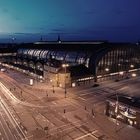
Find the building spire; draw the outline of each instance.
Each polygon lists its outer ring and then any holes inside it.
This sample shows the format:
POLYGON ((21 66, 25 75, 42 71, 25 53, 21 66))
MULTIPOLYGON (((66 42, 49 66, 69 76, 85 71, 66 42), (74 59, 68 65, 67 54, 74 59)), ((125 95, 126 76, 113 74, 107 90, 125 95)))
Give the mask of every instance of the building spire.
POLYGON ((58 35, 58 37, 57 42, 60 43, 61 43, 60 35, 58 35))
POLYGON ((42 35, 40 38, 41 43, 43 40, 42 35))

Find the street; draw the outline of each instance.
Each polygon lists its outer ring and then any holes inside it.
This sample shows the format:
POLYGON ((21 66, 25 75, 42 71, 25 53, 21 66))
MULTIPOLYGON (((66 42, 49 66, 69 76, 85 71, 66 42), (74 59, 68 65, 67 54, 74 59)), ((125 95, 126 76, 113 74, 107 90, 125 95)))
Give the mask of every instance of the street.
POLYGON ((24 133, 20 127, 20 122, 17 121, 15 117, 14 119, 14 115, 11 113, 11 109, 10 111, 9 108, 4 100, 1 97, 0 102, 1 107, 0 114, 0 124, 1 128, 0 130, 3 130, 0 133, 1 139, 13 140, 17 139, 16 140, 26 139, 26 137, 24 133))
POLYGON ((70 140, 92 140, 96 139, 115 140, 125 140, 123 139, 132 140, 138 140, 140 136, 139 130, 127 125, 120 122, 117 127, 115 121, 111 119, 104 115, 105 103, 107 97, 117 92, 122 93, 134 94, 139 94, 139 89, 138 82, 140 78, 131 79, 118 82, 111 82, 101 83, 99 87, 95 87, 89 86, 67 89, 67 96, 65 99, 64 89, 62 89, 55 87, 55 93, 53 93, 51 85, 46 85, 43 83, 37 82, 34 86, 30 86, 26 83, 30 78, 20 73, 17 73, 13 71, 9 71, 9 73, 0 73, 1 77, 0 87, 1 93, 1 113, 0 115, 1 119, 0 123, 1 131, 0 133, 1 139, 7 140, 16 139, 43 140, 47 139, 70 140), (134 92, 129 89, 133 87, 134 92), (127 135, 124 135, 124 132, 127 132, 127 135), (116 127, 118 131, 116 134, 116 127), (17 77, 22 77, 22 81, 20 78, 17 77))

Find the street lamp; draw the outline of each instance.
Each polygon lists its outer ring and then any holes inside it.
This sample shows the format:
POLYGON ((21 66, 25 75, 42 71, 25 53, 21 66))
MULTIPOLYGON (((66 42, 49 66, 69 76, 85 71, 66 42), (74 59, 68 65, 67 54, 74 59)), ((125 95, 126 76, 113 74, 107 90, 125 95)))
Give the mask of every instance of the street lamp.
POLYGON ((104 81, 106 79, 108 78, 106 78, 109 71, 109 68, 105 68, 105 71, 103 77, 104 81))
POLYGON ((65 82, 65 87, 64 90, 65 88, 64 94, 65 92, 65 99, 66 97, 67 92, 66 85, 66 70, 69 65, 70 64, 62 64, 62 66, 65 70, 65 80, 64 78, 65 82))
POLYGON ((105 71, 108 72, 109 72, 109 68, 105 68, 105 71))
POLYGON ((116 133, 117 131, 117 126, 119 125, 118 120, 119 107, 119 97, 117 92, 115 93, 116 95, 116 104, 115 108, 116 120, 116 133))
POLYGON ((52 89, 53 93, 55 93, 53 80, 51 78, 50 83, 51 81, 52 85, 53 91, 52 89))
POLYGON ((119 74, 122 75, 125 73, 122 71, 120 71, 119 74))
POLYGON ((37 73, 36 75, 36 70, 35 66, 33 66, 34 72, 34 78, 36 81, 37 83, 37 76, 36 78, 37 73))
POLYGON ((14 37, 12 37, 11 40, 12 47, 16 45, 14 45, 15 43, 16 38, 14 37))
POLYGON ((53 86, 53 93, 55 93, 54 86, 55 85, 51 85, 53 86))
POLYGON ((132 73, 132 77, 136 77, 137 76, 136 73, 132 73))
POLYGON ((129 66, 132 68, 134 68, 134 65, 132 64, 129 66))

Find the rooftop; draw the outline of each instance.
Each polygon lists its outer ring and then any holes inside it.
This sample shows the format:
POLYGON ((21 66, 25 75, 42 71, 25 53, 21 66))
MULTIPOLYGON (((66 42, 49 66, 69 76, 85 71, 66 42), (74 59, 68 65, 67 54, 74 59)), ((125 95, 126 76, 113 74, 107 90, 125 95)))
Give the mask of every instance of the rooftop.
POLYGON ((108 98, 116 101, 117 101, 117 97, 118 95, 118 100, 119 104, 120 102, 129 106, 139 108, 140 110, 140 97, 136 97, 122 94, 118 94, 116 97, 116 95, 113 95, 108 98))
POLYGON ((56 41, 58 42, 54 41, 39 41, 34 43, 35 44, 102 44, 108 41, 56 41))

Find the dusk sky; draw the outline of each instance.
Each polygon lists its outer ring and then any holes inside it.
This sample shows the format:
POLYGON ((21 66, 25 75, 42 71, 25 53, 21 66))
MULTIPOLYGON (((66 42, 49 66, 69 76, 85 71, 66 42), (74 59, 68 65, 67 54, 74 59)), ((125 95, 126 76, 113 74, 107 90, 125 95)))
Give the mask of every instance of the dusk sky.
POLYGON ((32 41, 39 40, 41 34, 44 40, 56 40, 59 33, 62 40, 105 40, 121 42, 137 42, 140 38, 140 0, 0 0, 0 36, 1 40, 7 40, 12 37, 16 37, 16 41, 26 41, 24 40, 32 41))

